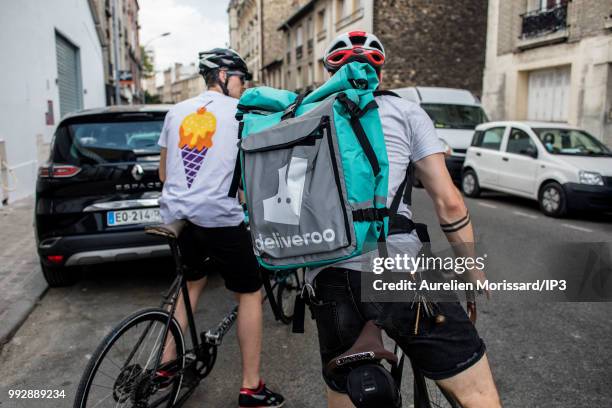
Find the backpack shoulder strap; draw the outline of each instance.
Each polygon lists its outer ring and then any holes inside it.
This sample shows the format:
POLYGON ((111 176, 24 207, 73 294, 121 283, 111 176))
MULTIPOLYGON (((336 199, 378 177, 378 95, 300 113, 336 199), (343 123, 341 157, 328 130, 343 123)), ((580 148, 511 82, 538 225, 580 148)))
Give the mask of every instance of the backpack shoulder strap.
POLYGON ((399 186, 393 199, 390 207, 389 212, 390 217, 394 217, 397 213, 401 200, 408 205, 411 205, 412 188, 414 180, 414 164, 410 162, 407 169, 405 176, 403 180, 399 186))
POLYGON ((374 97, 381 96, 389 96, 400 97, 399 95, 392 91, 388 90, 377 90, 373 92, 374 97))

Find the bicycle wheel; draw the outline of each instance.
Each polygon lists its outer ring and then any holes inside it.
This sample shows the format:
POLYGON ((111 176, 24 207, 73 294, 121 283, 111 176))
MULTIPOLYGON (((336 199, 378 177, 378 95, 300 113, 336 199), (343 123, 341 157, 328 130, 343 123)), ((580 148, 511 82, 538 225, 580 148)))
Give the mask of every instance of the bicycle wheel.
POLYGON ((168 345, 174 344, 176 348, 176 368, 178 373, 170 384, 160 387, 152 381, 153 373, 157 371, 156 360, 159 349, 165 343, 161 338, 170 313, 161 309, 147 309, 138 312, 127 318, 113 329, 103 340, 92 356, 83 374, 75 397, 74 408, 113 407, 173 407, 179 393, 183 378, 183 369, 185 365, 184 339, 178 323, 172 318, 168 331, 168 345))
POLYGON ((280 311, 280 319, 284 324, 288 324, 292 322, 294 312, 295 298, 301 288, 299 274, 299 270, 287 270, 285 271, 277 271, 276 279, 278 280, 278 284, 276 296, 276 300, 280 311))
POLYGON ((436 384, 436 382, 427 378, 413 364, 414 384, 414 404, 415 408, 461 408, 461 405, 448 393, 436 384))

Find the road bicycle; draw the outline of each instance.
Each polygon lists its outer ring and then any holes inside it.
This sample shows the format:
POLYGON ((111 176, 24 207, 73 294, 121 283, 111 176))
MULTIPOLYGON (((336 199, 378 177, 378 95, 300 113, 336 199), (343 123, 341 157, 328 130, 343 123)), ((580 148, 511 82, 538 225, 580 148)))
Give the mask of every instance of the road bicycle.
MULTIPOLYGON (((170 408, 181 407, 193 393, 202 380, 210 374, 215 364, 219 346, 237 319, 237 306, 224 316, 216 326, 199 334, 190 304, 177 237, 186 224, 184 220, 170 224, 147 227, 147 233, 161 235, 167 237, 175 263, 177 275, 170 288, 164 296, 160 307, 141 310, 123 320, 105 337, 92 355, 79 383, 74 403, 74 408, 115 407, 149 408, 160 407, 170 408), (185 335, 173 316, 178 296, 183 293, 188 321, 188 334, 191 338, 193 347, 187 350, 185 335), (164 348, 174 346, 176 358, 168 363, 161 364, 164 348), (170 370, 174 373, 169 381, 159 381, 159 370, 170 370)), ((294 300, 302 291, 304 284, 303 270, 272 271, 269 279, 263 278, 267 298, 278 321, 288 324, 292 321, 294 300)), ((413 374, 414 408, 460 408, 459 404, 433 381, 426 378, 417 367, 411 364, 413 374)), ((396 344, 395 353, 398 357, 398 364, 391 366, 390 370, 399 390, 404 370, 405 356, 396 344)), ((475 302, 468 302, 468 309, 475 320, 475 302)))
MULTIPOLYGON (((146 227, 146 233, 167 237, 176 267, 176 278, 163 298, 160 307, 141 310, 123 320, 105 337, 92 355, 79 383, 74 403, 74 408, 116 407, 151 408, 158 407, 173 408, 182 406, 192 394, 201 381, 211 373, 215 364, 219 347, 223 339, 237 319, 238 307, 234 306, 215 327, 203 332, 198 332, 190 304, 180 250, 176 240, 188 222, 178 221, 171 224, 146 227), (188 323, 188 332, 184 333, 173 316, 180 293, 184 296, 188 323), (162 364, 163 351, 168 347, 174 347, 176 359, 162 364), (191 337, 193 348, 186 349, 186 334, 191 337), (159 377, 160 371, 172 372, 172 377, 159 377)), ((301 290, 303 283, 303 271, 299 270, 273 271, 268 278, 264 277, 265 299, 269 301, 276 319, 286 324, 291 322, 293 315, 293 299, 301 290)))

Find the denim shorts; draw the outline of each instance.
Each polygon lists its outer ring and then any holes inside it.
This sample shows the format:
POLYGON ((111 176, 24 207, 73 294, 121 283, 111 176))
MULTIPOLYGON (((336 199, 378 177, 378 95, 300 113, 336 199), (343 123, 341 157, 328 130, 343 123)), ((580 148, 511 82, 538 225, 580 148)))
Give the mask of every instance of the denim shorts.
MULTIPOLYGON (((315 281, 315 297, 311 302, 311 309, 317 325, 320 350, 323 367, 331 360, 346 351, 354 344, 366 322, 373 319, 398 345, 427 378, 438 380, 449 378, 465 370, 480 360, 485 353, 485 345, 459 302, 441 302, 434 305, 434 314, 445 316, 444 323, 437 324, 434 316, 424 315, 421 310, 417 332, 415 335, 416 306, 408 302, 388 303, 360 302, 361 285, 360 272, 337 268, 329 268, 319 273, 315 281)), ((329 387, 338 392, 346 393, 345 381, 333 382, 324 375, 324 379, 329 387)))

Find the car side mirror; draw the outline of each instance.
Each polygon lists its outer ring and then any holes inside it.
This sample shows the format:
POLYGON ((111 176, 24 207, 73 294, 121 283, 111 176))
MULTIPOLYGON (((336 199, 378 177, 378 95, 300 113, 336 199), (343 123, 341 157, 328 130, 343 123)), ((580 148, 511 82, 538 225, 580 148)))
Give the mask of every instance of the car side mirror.
POLYGON ((520 154, 526 155, 531 157, 533 158, 537 158, 538 156, 537 150, 535 147, 531 146, 528 147, 524 149, 521 149, 520 154))

